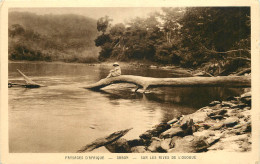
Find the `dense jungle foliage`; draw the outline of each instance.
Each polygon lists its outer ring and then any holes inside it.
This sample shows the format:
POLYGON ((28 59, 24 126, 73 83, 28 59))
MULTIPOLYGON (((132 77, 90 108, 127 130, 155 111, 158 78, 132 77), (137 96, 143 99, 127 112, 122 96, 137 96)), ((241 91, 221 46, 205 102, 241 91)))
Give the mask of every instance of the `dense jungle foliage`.
POLYGON ((250 7, 189 7, 187 8, 161 8, 161 12, 151 13, 148 17, 144 18, 137 17, 124 24, 122 23, 112 25, 113 20, 106 16, 96 20, 82 16, 74 15, 38 15, 30 13, 20 12, 9 12, 9 60, 39 60, 54 61, 77 62, 93 62, 110 60, 127 61, 138 61, 142 62, 149 61, 160 64, 170 64, 195 69, 199 68, 212 75, 226 75, 244 68, 250 68, 251 45, 250 41, 251 35, 250 7))
POLYGON ((212 75, 225 75, 231 72, 236 71, 240 68, 245 67, 250 67, 250 31, 251 27, 250 18, 250 7, 193 7, 191 8, 162 8, 162 13, 151 13, 148 18, 138 18, 133 19, 126 24, 119 24, 111 25, 112 20, 107 16, 100 18, 97 23, 97 28, 100 34, 96 39, 94 44, 102 48, 99 59, 103 61, 112 58, 117 60, 128 61, 132 59, 139 60, 148 60, 164 64, 172 64, 192 68, 203 67, 206 71, 212 75))

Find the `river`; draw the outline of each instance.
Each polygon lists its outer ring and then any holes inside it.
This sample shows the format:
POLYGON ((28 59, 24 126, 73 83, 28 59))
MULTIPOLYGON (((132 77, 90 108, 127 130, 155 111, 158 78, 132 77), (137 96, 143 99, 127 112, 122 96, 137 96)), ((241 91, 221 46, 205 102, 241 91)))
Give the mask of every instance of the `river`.
MULTIPOLYGON (((130 84, 115 84, 110 86, 99 92, 83 89, 85 85, 95 82, 105 77, 108 73, 111 66, 100 64, 91 65, 85 64, 74 64, 50 62, 9 62, 8 76, 10 81, 22 82, 22 77, 15 69, 19 69, 36 82, 48 86, 45 87, 30 89, 19 87, 12 87, 8 89, 9 101, 8 111, 9 119, 9 151, 12 153, 74 153, 83 146, 91 142, 100 137, 103 137, 116 131, 128 128, 133 128, 124 138, 129 139, 133 139, 138 137, 142 133, 159 123, 167 121, 174 117, 191 113, 206 105, 213 100, 223 100, 231 96, 236 96, 242 93, 242 89, 211 87, 176 88, 166 87, 151 89, 149 93, 145 94, 139 93, 134 93, 135 86, 130 84)), ((175 70, 154 69, 145 67, 136 67, 129 65, 121 66, 123 74, 139 75, 150 77, 176 77, 181 75, 175 74, 175 70)), ((95 152, 104 152, 103 148, 95 152)))

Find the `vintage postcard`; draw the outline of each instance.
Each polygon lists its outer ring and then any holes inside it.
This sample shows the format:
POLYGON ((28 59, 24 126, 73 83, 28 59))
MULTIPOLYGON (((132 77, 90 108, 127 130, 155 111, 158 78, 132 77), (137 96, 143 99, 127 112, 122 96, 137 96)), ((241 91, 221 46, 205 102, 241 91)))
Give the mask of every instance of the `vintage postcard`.
POLYGON ((5 0, 1 2, 1 118, 1 140, 0 163, 6 164, 15 163, 23 164, 36 163, 52 164, 63 163, 230 163, 244 163, 255 164, 259 163, 260 117, 259 113, 260 69, 259 42, 259 2, 254 0, 226 1, 197 1, 193 0, 177 1, 158 0, 144 1, 104 1, 26 1, 5 0))

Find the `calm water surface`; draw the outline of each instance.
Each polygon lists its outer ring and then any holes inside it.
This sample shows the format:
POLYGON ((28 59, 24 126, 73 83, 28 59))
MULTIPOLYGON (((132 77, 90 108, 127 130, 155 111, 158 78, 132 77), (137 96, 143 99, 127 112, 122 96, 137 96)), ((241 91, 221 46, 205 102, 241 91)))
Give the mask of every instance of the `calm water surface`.
MULTIPOLYGON (((136 138, 142 133, 158 123, 169 120, 176 116, 183 114, 189 114, 206 105, 213 100, 222 100, 232 96, 238 96, 242 91, 242 89, 221 88, 168 88, 170 87, 152 89, 149 94, 134 93, 135 86, 130 84, 117 84, 106 87, 103 91, 97 92, 84 89, 82 87, 106 77, 111 67, 103 65, 69 64, 61 63, 27 62, 9 62, 9 81, 23 82, 21 76, 15 69, 19 69, 25 74, 37 82, 48 86, 35 89, 29 89, 18 87, 13 87, 8 89, 9 93, 9 146, 10 152, 21 153, 37 152, 42 153, 63 153, 67 152, 74 153, 80 148, 96 139, 107 135, 116 131, 128 128, 134 128, 123 138, 130 139, 136 138)), ((127 74, 138 75, 150 77, 176 77, 181 75, 174 73, 174 70, 164 70, 144 68, 136 68, 132 66, 122 66, 122 73, 127 74)), ((94 152, 101 152, 105 149, 100 149, 94 152)))

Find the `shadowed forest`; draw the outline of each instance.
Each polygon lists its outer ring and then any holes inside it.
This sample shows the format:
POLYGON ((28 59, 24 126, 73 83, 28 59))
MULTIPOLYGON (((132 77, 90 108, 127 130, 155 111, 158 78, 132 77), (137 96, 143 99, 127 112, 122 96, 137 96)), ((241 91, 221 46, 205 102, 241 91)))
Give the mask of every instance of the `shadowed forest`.
POLYGON ((200 68, 213 76, 220 75, 227 75, 231 73, 240 71, 246 68, 250 68, 250 33, 251 29, 250 14, 250 7, 191 7, 187 8, 161 8, 161 12, 150 13, 149 17, 143 18, 137 17, 125 23, 113 24, 113 20, 109 16, 105 16, 97 20, 77 15, 38 15, 30 13, 12 12, 9 13, 9 60, 37 60, 54 61, 77 62, 89 63, 92 62, 101 62, 109 60, 126 61, 151 62, 164 65, 168 64, 187 68, 196 69, 200 68))

